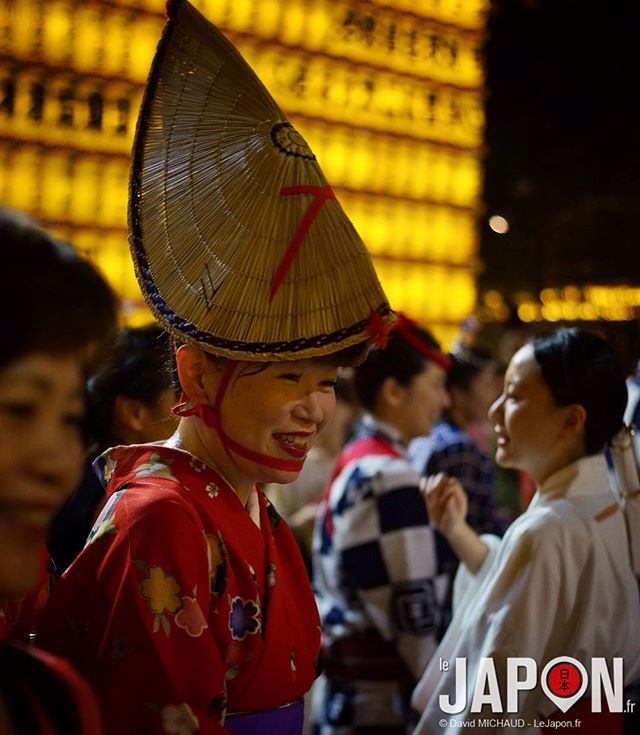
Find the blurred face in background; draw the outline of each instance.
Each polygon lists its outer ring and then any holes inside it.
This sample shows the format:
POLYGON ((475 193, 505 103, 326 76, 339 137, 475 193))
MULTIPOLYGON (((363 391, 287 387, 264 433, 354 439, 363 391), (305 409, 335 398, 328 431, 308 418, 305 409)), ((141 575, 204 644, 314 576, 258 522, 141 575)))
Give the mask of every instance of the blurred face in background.
POLYGON ((467 423, 478 421, 486 421, 489 410, 501 392, 501 381, 497 379, 495 371, 485 370, 480 370, 472 379, 465 390, 454 386, 451 390, 452 405, 458 406, 467 423))
POLYGON ((335 457, 342 449, 347 439, 348 431, 355 415, 355 408, 351 403, 341 400, 337 400, 334 416, 320 434, 318 440, 317 445, 326 451, 330 456, 335 457))
POLYGON ((118 395, 115 400, 113 413, 112 432, 114 443, 121 444, 139 444, 166 440, 172 435, 177 427, 179 420, 172 412, 172 408, 178 403, 179 396, 174 388, 166 388, 151 400, 147 401, 123 395, 118 395))
POLYGON ((392 410, 392 423, 401 430, 404 440, 408 441, 417 436, 430 434, 441 413, 451 404, 446 388, 446 371, 440 366, 432 362, 427 361, 423 370, 418 374, 414 376, 409 385, 405 387, 397 384, 399 392, 392 410))
POLYGON ((0 598, 25 593, 37 583, 45 558, 45 540, 51 518, 78 482, 82 468, 85 448, 83 430, 85 409, 80 358, 74 355, 56 356, 31 352, 0 369, 0 598))
POLYGON ((168 388, 163 390, 153 403, 148 408, 144 442, 157 441, 169 438, 175 430, 180 419, 172 413, 173 407, 178 403, 179 397, 177 391, 173 388, 168 388))

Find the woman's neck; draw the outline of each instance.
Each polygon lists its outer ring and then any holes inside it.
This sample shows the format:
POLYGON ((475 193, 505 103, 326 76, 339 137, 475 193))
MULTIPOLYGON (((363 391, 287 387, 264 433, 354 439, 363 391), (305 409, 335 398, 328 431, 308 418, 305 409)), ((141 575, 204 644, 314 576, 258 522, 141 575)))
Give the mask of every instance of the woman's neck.
POLYGON ((183 417, 180 422, 174 434, 165 442, 165 446, 183 450, 196 457, 216 471, 227 483, 238 496, 244 507, 255 483, 244 475, 236 466, 215 430, 205 427, 200 420, 194 417, 183 417))
POLYGON ((551 476, 585 456, 585 452, 583 448, 574 447, 571 451, 564 452, 556 457, 551 459, 538 469, 530 473, 538 487, 548 480, 551 476))

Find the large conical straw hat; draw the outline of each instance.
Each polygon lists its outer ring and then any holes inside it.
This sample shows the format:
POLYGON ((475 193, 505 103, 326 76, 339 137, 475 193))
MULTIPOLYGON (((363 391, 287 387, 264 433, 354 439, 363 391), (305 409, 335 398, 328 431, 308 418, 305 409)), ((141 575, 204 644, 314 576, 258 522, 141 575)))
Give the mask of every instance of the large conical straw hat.
POLYGON ((372 333, 384 331, 394 318, 364 245, 333 194, 312 151, 232 44, 188 2, 169 2, 168 19, 152 65, 136 130, 129 205, 130 242, 137 276, 149 308, 166 329, 180 339, 226 358, 255 361, 300 359, 329 354, 367 340, 372 333))

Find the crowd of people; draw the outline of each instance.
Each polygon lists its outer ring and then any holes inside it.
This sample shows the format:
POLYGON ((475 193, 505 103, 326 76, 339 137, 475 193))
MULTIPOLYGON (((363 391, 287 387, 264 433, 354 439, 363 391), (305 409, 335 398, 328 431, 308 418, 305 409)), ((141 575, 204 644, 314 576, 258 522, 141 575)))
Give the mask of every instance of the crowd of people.
POLYGON ((585 733, 621 734, 637 726, 622 711, 623 690, 640 682, 640 532, 633 441, 624 442, 624 420, 636 414, 635 378, 627 381, 608 342, 594 333, 570 328, 530 339, 505 365, 484 345, 463 340, 447 353, 428 329, 389 306, 363 244, 346 217, 308 147, 233 47, 189 3, 173 1, 145 94, 134 149, 130 210, 131 248, 141 289, 157 323, 143 328, 120 328, 117 298, 94 266, 23 215, 0 211, 5 336, 0 352, 0 733, 8 735, 303 735, 436 735, 470 727, 479 732, 506 732, 515 726, 494 703, 497 690, 522 733, 547 733, 579 718, 585 733), (504 507, 496 491, 498 470, 528 477, 536 491, 523 514, 504 507), (577 700, 567 714, 563 697, 572 671, 591 670, 592 659, 602 659, 610 676, 601 707, 594 707, 587 676, 567 692, 577 700), (538 669, 564 660, 556 688, 526 667, 525 658, 538 669), (198 142, 217 153, 201 170, 192 156, 198 142), (215 79, 217 98, 202 92, 215 79))

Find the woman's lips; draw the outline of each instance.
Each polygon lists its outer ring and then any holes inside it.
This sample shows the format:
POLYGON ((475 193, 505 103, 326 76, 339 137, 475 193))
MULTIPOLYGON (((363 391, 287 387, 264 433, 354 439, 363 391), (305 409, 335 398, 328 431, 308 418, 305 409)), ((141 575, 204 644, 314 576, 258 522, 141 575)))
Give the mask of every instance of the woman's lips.
POLYGON ((308 449, 308 442, 302 439, 308 439, 311 435, 308 433, 292 433, 288 434, 274 434, 275 441, 281 450, 293 458, 298 459, 305 459, 308 449))
POLYGON ((59 507, 59 503, 55 503, 44 501, 12 500, 8 500, 0 501, 0 516, 7 521, 12 521, 19 525, 36 527, 46 529, 59 507))
POLYGON ((503 436, 504 435, 499 435, 497 438, 497 442, 496 442, 498 447, 503 447, 507 445, 508 441, 507 437, 503 436))

